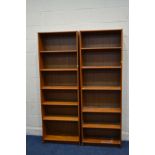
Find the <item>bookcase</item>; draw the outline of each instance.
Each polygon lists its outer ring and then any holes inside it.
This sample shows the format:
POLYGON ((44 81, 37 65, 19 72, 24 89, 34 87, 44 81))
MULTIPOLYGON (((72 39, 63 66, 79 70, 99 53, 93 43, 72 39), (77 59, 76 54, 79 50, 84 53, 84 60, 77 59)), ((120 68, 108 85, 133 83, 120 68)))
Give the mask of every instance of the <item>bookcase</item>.
POLYGON ((80 90, 81 104, 81 135, 82 143, 97 144, 108 144, 121 145, 121 137, 122 123, 121 119, 122 113, 122 30, 98 30, 96 31, 81 31, 79 35, 80 41, 80 84, 81 92, 80 90))
POLYGON ((121 145, 122 117, 122 66, 123 68, 122 59, 122 48, 123 50, 122 41, 122 29, 116 30, 105 30, 85 31, 75 32, 77 31, 67 32, 54 32, 38 33, 39 62, 40 78, 41 107, 42 115, 43 141, 47 141, 68 142, 88 144, 102 144, 121 145))
POLYGON ((49 33, 38 33, 39 57, 40 81, 41 104, 42 114, 42 118, 43 140, 46 141, 54 141, 69 142, 80 143, 80 124, 79 101, 79 82, 78 49, 78 32, 51 32, 49 33))

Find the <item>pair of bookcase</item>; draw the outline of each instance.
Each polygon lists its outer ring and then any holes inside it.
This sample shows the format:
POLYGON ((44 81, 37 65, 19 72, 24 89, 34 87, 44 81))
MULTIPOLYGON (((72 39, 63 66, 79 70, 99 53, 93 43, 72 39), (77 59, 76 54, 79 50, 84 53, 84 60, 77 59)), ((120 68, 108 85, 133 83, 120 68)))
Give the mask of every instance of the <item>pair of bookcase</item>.
POLYGON ((41 101, 42 117, 43 139, 45 141, 54 141, 96 144, 108 144, 121 145, 121 136, 122 124, 121 120, 122 114, 122 30, 95 30, 97 31, 63 32, 54 32, 38 33, 39 55, 40 83, 41 101))

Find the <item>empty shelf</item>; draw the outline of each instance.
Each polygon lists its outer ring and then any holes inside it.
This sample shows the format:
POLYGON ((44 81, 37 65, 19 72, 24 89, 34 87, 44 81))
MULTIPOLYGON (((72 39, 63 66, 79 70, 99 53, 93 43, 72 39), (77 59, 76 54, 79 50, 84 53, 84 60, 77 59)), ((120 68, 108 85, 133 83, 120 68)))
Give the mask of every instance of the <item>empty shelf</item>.
POLYGON ((79 88, 76 86, 43 86, 42 89, 47 89, 60 90, 77 90, 79 88))
POLYGON ((48 120, 51 121, 49 120, 54 121, 78 121, 78 117, 72 116, 45 116, 44 115, 43 120, 48 120))
POLYGON ((82 90, 121 90, 121 87, 119 86, 84 86, 83 85, 82 90))
POLYGON ((72 106, 77 106, 78 104, 78 102, 71 102, 63 101, 65 102, 60 101, 62 102, 58 101, 47 101, 43 102, 43 105, 59 105, 72 106))
POLYGON ((122 67, 120 66, 83 66, 82 69, 120 69, 122 67))
POLYGON ((80 48, 83 50, 101 50, 114 49, 121 49, 121 47, 90 47, 88 48, 80 48))
POLYGON ((120 125, 116 124, 95 124, 89 123, 85 123, 81 126, 84 128, 95 128, 108 129, 120 129, 121 128, 120 125))
POLYGON ((59 68, 55 69, 42 69, 39 71, 77 71, 79 69, 75 68, 59 68))
POLYGON ((44 138, 44 140, 48 140, 51 141, 49 140, 54 141, 63 141, 74 142, 78 142, 79 140, 78 136, 73 136, 59 135, 46 135, 44 138))
POLYGON ((40 51, 40 53, 64 53, 77 52, 77 50, 55 50, 51 51, 40 51))
POLYGON ((82 112, 91 112, 98 113, 96 112, 102 113, 100 112, 107 113, 120 113, 121 111, 121 109, 119 108, 104 108, 90 107, 83 107, 82 110, 82 112))
POLYGON ((104 139, 90 138, 84 138, 83 141, 83 143, 87 143, 98 144, 111 144, 120 145, 121 143, 121 141, 120 140, 108 139, 104 139))

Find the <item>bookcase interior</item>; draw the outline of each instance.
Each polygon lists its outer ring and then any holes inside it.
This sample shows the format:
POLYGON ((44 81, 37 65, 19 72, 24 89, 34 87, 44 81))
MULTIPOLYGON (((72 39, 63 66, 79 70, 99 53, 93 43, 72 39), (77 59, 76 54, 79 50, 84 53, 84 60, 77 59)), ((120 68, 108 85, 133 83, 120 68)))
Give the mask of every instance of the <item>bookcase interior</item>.
POLYGON ((109 113, 84 113, 83 116, 83 122, 86 123, 100 124, 98 123, 103 124, 120 124, 120 114, 116 114, 112 113, 113 114, 109 113))
POLYGON ((78 115, 78 111, 76 106, 59 106, 53 105, 55 106, 45 106, 44 111, 45 116, 54 116, 52 115, 57 116, 77 116, 78 115))
POLYGON ((92 129, 88 128, 90 129, 86 128, 88 129, 85 128, 83 132, 85 138, 90 138, 94 139, 92 138, 96 139, 94 138, 99 139, 109 139, 107 140, 112 139, 110 140, 114 139, 119 140, 120 136, 120 132, 119 130, 107 129, 98 129, 94 128, 96 129, 92 129))
POLYGON ((43 75, 43 85, 46 86, 77 86, 77 73, 75 72, 65 71, 67 72, 59 72, 59 71, 57 72, 53 71, 55 72, 45 72, 41 75, 43 75))
POLYGON ((51 53, 53 52, 49 53, 42 53, 42 62, 43 62, 42 66, 43 66, 42 68, 46 69, 55 68, 59 69, 60 68, 76 68, 77 66, 77 56, 76 58, 77 53, 75 52, 61 52, 53 53, 55 52, 51 53))
POLYGON ((76 123, 70 122, 64 122, 58 121, 60 122, 56 121, 45 121, 46 136, 47 135, 60 135, 64 136, 62 135, 67 136, 67 135, 70 136, 68 135, 73 136, 78 136, 78 123, 74 122, 76 123))
POLYGON ((103 31, 105 32, 99 31, 93 31, 95 32, 91 31, 93 32, 82 32, 81 36, 82 38, 82 44, 81 42, 82 47, 86 48, 95 47, 93 48, 98 47, 120 47, 121 45, 121 41, 120 34, 121 36, 121 31, 103 31))
POLYGON ((112 49, 112 50, 107 49, 105 50, 101 49, 98 49, 94 50, 87 50, 82 53, 83 61, 83 66, 120 66, 121 64, 121 55, 118 49, 112 49))
POLYGON ((119 108, 120 106, 121 97, 121 93, 118 91, 108 91, 94 90, 96 91, 92 90, 88 90, 90 91, 83 91, 83 97, 82 99, 84 108, 85 107, 93 107, 110 108, 119 108))
POLYGON ((83 85, 86 86, 120 86, 120 70, 84 70, 83 73, 83 85))
POLYGON ((55 101, 64 102, 62 101, 68 102, 66 101, 71 102, 76 102, 78 101, 77 92, 76 90, 43 90, 43 100, 46 101, 55 101))
POLYGON ((70 32, 66 33, 46 33, 40 34, 41 39, 42 43, 42 50, 45 51, 59 51, 64 50, 62 51, 67 50, 75 50, 77 45, 76 44, 76 33, 70 32))

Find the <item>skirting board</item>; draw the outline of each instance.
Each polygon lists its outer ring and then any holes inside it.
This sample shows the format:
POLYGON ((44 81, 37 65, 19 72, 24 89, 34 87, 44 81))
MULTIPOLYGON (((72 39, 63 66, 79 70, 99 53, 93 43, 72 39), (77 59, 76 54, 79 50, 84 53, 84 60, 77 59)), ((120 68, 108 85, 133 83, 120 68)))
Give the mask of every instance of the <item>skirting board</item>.
MULTIPOLYGON (((27 127, 26 130, 26 135, 36 135, 41 136, 42 134, 42 129, 39 127, 27 127)), ((122 140, 127 141, 129 140, 129 133, 124 131, 122 133, 122 140)))

